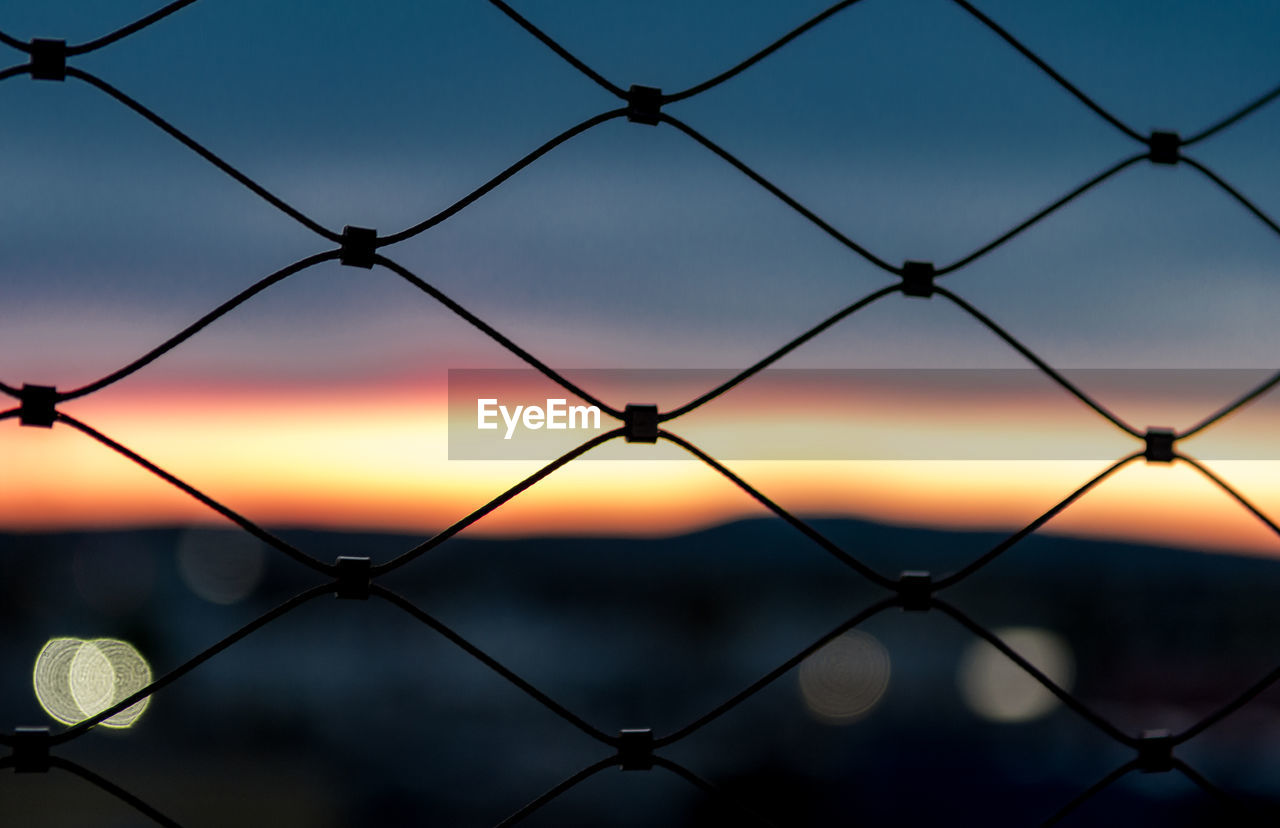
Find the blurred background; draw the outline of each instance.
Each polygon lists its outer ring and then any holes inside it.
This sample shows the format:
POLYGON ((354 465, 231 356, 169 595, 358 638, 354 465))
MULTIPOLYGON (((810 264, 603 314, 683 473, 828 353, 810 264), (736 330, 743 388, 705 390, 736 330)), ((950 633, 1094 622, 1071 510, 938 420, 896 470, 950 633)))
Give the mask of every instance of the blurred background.
MULTIPOLYGON (((884 596, 707 467, 670 447, 628 444, 605 461, 571 463, 386 582, 601 730, 683 726, 884 596)), ((522 367, 518 359, 392 273, 326 263, 279 283, 139 373, 62 409, 324 561, 346 553, 388 559, 465 516, 550 460, 450 460, 447 371, 522 367)), ((357 4, 204 0, 121 42, 70 61, 131 95, 320 224, 400 231, 445 208, 557 133, 620 104, 488 3, 357 4)), ((449 642, 391 606, 319 597, 159 692, 132 728, 97 729, 64 751, 184 823, 492 825, 606 752, 449 642)), ((896 279, 849 251, 685 134, 615 119, 571 139, 441 225, 382 251, 558 369, 705 369, 726 379, 831 314, 896 279)), ((665 107, 885 261, 951 262, 974 251, 1099 172, 1144 149, 1092 113, 953 1, 864 0, 720 87, 665 107)), ((76 388, 126 364, 270 272, 332 246, 97 89, 14 77, 2 82, 0 382, 76 388)), ((1020 673, 944 615, 880 613, 666 754, 779 824, 1039 823, 1132 755, 1053 700, 1019 694, 1020 673)), ((670 426, 714 455, 725 440, 767 448, 874 410, 834 457, 866 456, 891 434, 963 432, 984 444, 1064 442, 1054 459, 756 459, 731 462, 732 471, 884 572, 959 569, 1140 445, 1048 380, 1012 396, 960 389, 944 404, 887 382, 854 401, 823 386, 822 369, 1027 369, 1026 360, 952 303, 890 295, 828 331, 777 364, 819 378, 781 399, 744 385, 670 426)), ((1190 726, 1275 667, 1274 532, 1188 465, 1134 464, 1111 476, 1006 556, 944 595, 1128 733, 1190 726)), ((1142 163, 1128 168, 943 282, 1137 427, 1186 428, 1256 385, 1256 370, 1275 368, 1276 234, 1193 168, 1142 163), (1214 401, 1188 386, 1187 369, 1223 369, 1214 401), (1144 369, 1141 388, 1100 381, 1098 369, 1144 369)), ((27 429, 0 422, 0 515, 5 627, 0 707, 12 725, 51 723, 32 687, 38 654, 51 638, 130 641, 158 677, 317 580, 170 485, 69 428, 27 429)), ((1272 39, 1280 9, 1228 4, 987 0, 980 8, 1136 131, 1195 133, 1268 92, 1278 76, 1272 39)), ((614 83, 681 90, 717 74, 823 10, 823 3, 550 3, 520 2, 517 10, 614 83)), ((608 769, 531 816, 527 824, 716 824, 722 806, 673 774, 608 769)), ((1178 749, 1210 781, 1247 802, 1275 800, 1274 692, 1178 749)), ((1280 512, 1274 403, 1264 399, 1182 445, 1267 514, 1280 512)), ((1189 151, 1267 213, 1278 214, 1277 106, 1266 107, 1189 151)), ((138 814, 67 774, 0 778, 4 807, 32 825, 135 825, 138 814)), ((1179 774, 1130 774, 1070 817, 1088 825, 1133 819, 1202 825, 1216 801, 1179 774)), ((139 2, 6 3, 0 32, 87 41, 154 10, 139 2)), ((609 404, 687 402, 687 387, 615 384, 599 392, 609 404)))

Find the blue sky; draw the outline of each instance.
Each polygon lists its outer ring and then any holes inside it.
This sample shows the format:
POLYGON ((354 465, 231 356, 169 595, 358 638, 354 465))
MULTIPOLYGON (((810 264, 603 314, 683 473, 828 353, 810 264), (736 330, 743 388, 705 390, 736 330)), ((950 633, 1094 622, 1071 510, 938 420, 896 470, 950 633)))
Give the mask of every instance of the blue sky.
MULTIPOLYGON (((301 210, 334 230, 349 222, 397 231, 444 207, 559 131, 619 103, 485 2, 380 3, 202 0, 134 37, 72 61, 130 94, 301 210)), ((891 281, 677 130, 617 120, 571 140, 445 224, 385 251, 554 365, 566 367, 742 367, 838 308, 891 281)), ((949 0, 863 0, 738 77, 667 110, 714 140, 889 262, 957 259, 1140 147, 1102 121, 949 0)), ((1 83, 0 180, 5 181, 0 316, 0 378, 70 386, 123 364, 259 277, 328 245, 121 105, 83 83, 52 84, 18 77, 1 83)), ((1058 366, 1258 367, 1274 365, 1280 339, 1273 320, 1280 239, 1193 170, 1139 164, 1122 173, 945 282, 1058 366)), ((979 7, 1136 130, 1196 131, 1264 93, 1280 79, 1274 48, 1280 8, 1256 4, 1096 2, 985 2, 979 7)), ((387 272, 320 266, 271 290, 146 371, 148 381, 235 376, 312 380, 515 364, 508 355, 387 272)), ((519 2, 516 8, 615 83, 684 88, 726 68, 825 7, 825 3, 519 2)), ((948 304, 891 297, 801 350, 786 366, 1022 366, 1018 356, 948 304)), ((1194 148, 1194 154, 1274 216, 1280 213, 1279 106, 1272 106, 1194 148)), ((153 9, 152 3, 6 3, 0 28, 17 37, 93 38, 153 9)))

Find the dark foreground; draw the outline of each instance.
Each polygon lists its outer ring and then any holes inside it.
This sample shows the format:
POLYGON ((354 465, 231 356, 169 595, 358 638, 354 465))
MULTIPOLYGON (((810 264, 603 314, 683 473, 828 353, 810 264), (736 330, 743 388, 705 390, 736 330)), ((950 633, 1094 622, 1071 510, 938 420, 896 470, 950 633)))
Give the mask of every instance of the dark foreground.
MULTIPOLYGON (((266 625, 156 693, 143 717, 129 731, 94 730, 54 749, 183 826, 492 826, 616 750, 585 730, 612 738, 623 728, 651 728, 658 739, 681 731, 891 593, 874 586, 781 522, 761 519, 666 540, 452 540, 378 582, 420 610, 416 616, 379 594, 366 601, 319 596, 266 625), (537 689, 559 714, 450 638, 458 636, 537 689)), ((963 620, 1003 636, 1016 627, 1049 631, 1068 646, 1073 664, 1064 682, 1072 698, 1127 736, 1162 727, 1178 735, 1236 698, 1280 663, 1280 562, 1033 536, 940 597, 957 611, 884 609, 856 625, 888 656, 876 675, 856 657, 827 683, 835 694, 884 690, 871 710, 836 723, 810 710, 797 665, 718 716, 657 750, 652 770, 603 768, 526 816, 529 826, 675 826, 765 823, 779 825, 1039 825, 1139 754, 1061 702, 1029 722, 993 721, 976 710, 960 678, 980 638, 963 620)), ((165 530, 0 537, 0 713, 6 725, 58 725, 42 712, 32 692, 32 667, 44 641, 52 637, 117 638, 134 643, 160 677, 324 577, 268 549, 257 586, 235 604, 211 603, 190 587, 193 555, 231 585, 259 554, 236 532, 165 530)), ((1064 816, 1062 825, 1204 825, 1268 819, 1268 807, 1280 801, 1280 691, 1269 689, 1173 751, 1182 768, 1152 774, 1133 769, 1064 816)), ((120 826, 153 824, 142 812, 57 766, 47 774, 0 773, 0 823, 26 826, 120 826)), ((870 566, 895 578, 902 569, 956 570, 998 542, 998 536, 908 530, 847 521, 815 524, 870 566)), ((286 532, 292 543, 323 561, 350 554, 388 560, 421 540, 387 535, 286 532)))

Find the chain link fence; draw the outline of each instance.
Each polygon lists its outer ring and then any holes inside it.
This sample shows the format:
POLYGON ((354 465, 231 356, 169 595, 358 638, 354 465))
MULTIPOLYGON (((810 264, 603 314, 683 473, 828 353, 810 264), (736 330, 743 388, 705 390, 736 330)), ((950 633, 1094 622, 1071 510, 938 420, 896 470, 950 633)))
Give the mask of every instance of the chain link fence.
POLYGON ((669 757, 668 748, 698 738, 701 731, 765 689, 837 638, 890 610, 940 615, 987 643, 1052 694, 1079 719, 1079 726, 1100 732, 1128 751, 1129 758, 1067 802, 1049 804, 1046 825, 1058 822, 1123 777, 1135 773, 1180 773, 1221 804, 1228 819, 1268 819, 1258 805, 1236 799, 1184 760, 1182 747, 1247 705, 1280 679, 1280 667, 1262 676, 1195 724, 1179 731, 1126 731, 1079 699, 947 597, 952 588, 972 578, 1103 481, 1133 463, 1184 464, 1199 472, 1277 535, 1280 527, 1226 480, 1180 448, 1180 442, 1217 424, 1280 384, 1280 372, 1185 430, 1146 428, 1125 421, 963 297, 952 277, 1089 191, 1141 164, 1180 165, 1209 180, 1271 231, 1280 234, 1280 226, 1244 193, 1194 156, 1196 148, 1280 97, 1280 86, 1204 128, 1186 135, 1170 131, 1140 132, 1102 106, 967 0, 952 2, 1080 102, 1083 107, 1132 141, 1133 151, 993 239, 954 261, 890 263, 815 213, 708 136, 668 111, 668 105, 702 94, 747 70, 858 1, 839 2, 734 66, 699 84, 675 91, 613 82, 574 55, 504 0, 490 0, 503 15, 619 101, 617 106, 565 129, 444 210, 406 228, 388 232, 354 225, 336 229, 321 225, 126 92, 76 65, 76 58, 103 48, 128 48, 124 41, 196 1, 178 0, 118 30, 82 44, 40 38, 24 41, 0 31, 0 41, 18 60, 0 72, 0 81, 82 82, 129 109, 317 236, 322 249, 266 276, 131 363, 79 388, 0 382, 0 392, 14 402, 0 416, 26 428, 72 428, 191 496, 314 576, 313 585, 117 703, 64 730, 35 725, 0 734, 0 743, 9 749, 0 766, 21 773, 70 772, 112 794, 158 824, 175 825, 180 822, 91 769, 62 756, 61 748, 132 706, 160 692, 261 629, 321 597, 383 602, 426 626, 599 745, 602 756, 497 823, 512 826, 606 768, 671 773, 718 800, 736 822, 769 824, 747 799, 727 795, 695 770, 669 757), (320 560, 59 407, 64 403, 100 392, 139 371, 272 286, 318 264, 334 261, 353 268, 382 268, 414 286, 568 392, 614 419, 618 425, 559 457, 429 539, 382 562, 354 555, 320 560), (430 567, 423 557, 569 463, 610 441, 673 444, 705 464, 835 560, 881 590, 882 596, 732 696, 670 733, 641 728, 617 730, 581 717, 412 601, 384 585, 385 576, 405 566, 430 567), (643 402, 616 408, 575 383, 392 257, 394 246, 445 222, 557 147, 607 122, 625 119, 642 128, 672 128, 729 165, 860 258, 883 270, 887 282, 694 399, 667 411, 643 402), (1026 525, 953 572, 879 571, 672 429, 681 417, 708 404, 861 310, 895 295, 953 304, 1075 398, 1133 440, 1133 448, 1026 525))

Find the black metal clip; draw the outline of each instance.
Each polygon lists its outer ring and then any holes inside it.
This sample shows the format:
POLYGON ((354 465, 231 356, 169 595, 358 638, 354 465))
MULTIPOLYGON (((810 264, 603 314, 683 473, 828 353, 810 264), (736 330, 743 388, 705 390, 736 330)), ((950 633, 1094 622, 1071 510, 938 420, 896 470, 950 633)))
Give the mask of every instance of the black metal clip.
POLYGON ((935 267, 931 262, 915 261, 905 261, 901 270, 902 283, 901 288, 904 296, 927 298, 932 296, 934 291, 935 267))
POLYGON ((1153 131, 1147 141, 1149 148, 1148 158, 1155 164, 1173 165, 1177 164, 1181 157, 1179 152, 1182 142, 1178 133, 1167 131, 1153 131))
POLYGON ((624 410, 624 439, 628 442, 656 443, 658 438, 659 425, 657 405, 646 405, 628 404, 624 410))
POLYGON ((30 44, 30 74, 33 79, 40 80, 65 81, 66 73, 66 44, 64 40, 48 39, 31 39, 30 44))
POLYGON ((1172 736, 1168 730, 1160 729, 1144 731, 1137 747, 1138 751, 1138 769, 1144 773, 1152 773, 1167 772, 1173 769, 1174 765, 1173 749, 1175 745, 1172 736))
POLYGON ((1175 433, 1170 428, 1149 427, 1145 435, 1145 446, 1144 456, 1148 462, 1171 463, 1174 459, 1174 443, 1176 439, 1175 433))
POLYGON ((904 611, 913 612, 921 612, 929 610, 932 605, 932 595, 934 587, 931 575, 928 571, 909 570, 901 572, 898 582, 898 604, 904 611))
POLYGON ((50 737, 49 728, 44 726, 32 727, 16 727, 14 738, 13 751, 14 769, 16 773, 42 773, 50 770, 50 737))
POLYGON ((335 597, 341 599, 366 600, 369 596, 371 584, 371 561, 369 557, 339 556, 335 562, 335 574, 337 581, 335 592, 335 597))
POLYGON ((647 727, 642 729, 624 729, 619 732, 618 743, 618 754, 620 769, 624 771, 649 770, 653 767, 654 761, 653 751, 654 747, 653 731, 647 727))
POLYGON ((19 414, 20 425, 50 428, 58 417, 55 407, 59 397, 55 387, 47 386, 24 384, 20 393, 21 408, 19 414))
POLYGON ((376 251, 377 234, 375 229, 347 225, 343 228, 340 256, 341 264, 369 269, 373 267, 376 251))
POLYGON ((660 111, 664 102, 661 89, 642 85, 632 85, 627 94, 627 119, 633 122, 650 125, 657 125, 660 121, 660 111))

